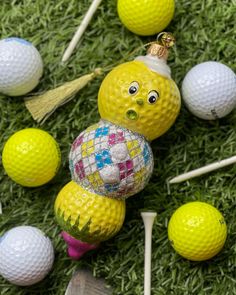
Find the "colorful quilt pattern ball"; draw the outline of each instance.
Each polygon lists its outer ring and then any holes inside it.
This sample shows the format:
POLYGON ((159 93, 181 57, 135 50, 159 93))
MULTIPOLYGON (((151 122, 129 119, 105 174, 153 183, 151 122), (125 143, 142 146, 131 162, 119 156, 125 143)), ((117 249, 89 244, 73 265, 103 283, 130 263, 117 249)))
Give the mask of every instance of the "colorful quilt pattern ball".
POLYGON ((126 198, 137 193, 142 190, 149 180, 153 170, 153 155, 149 144, 142 136, 127 129, 101 120, 98 124, 93 125, 88 128, 77 137, 72 145, 69 157, 69 164, 73 180, 85 188, 100 195, 116 198, 126 198))

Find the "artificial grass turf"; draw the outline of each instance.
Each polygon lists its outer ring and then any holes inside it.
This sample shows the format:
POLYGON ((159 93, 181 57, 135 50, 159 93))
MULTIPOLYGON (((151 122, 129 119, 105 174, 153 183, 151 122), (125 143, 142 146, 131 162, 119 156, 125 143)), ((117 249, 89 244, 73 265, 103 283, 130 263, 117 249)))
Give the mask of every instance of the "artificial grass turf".
MULTIPOLYGON (((66 247, 59 235, 60 229, 54 218, 53 206, 57 193, 70 179, 67 156, 72 142, 77 135, 87 127, 99 120, 97 108, 97 94, 103 75, 94 80, 69 103, 56 111, 42 126, 34 122, 24 105, 22 98, 14 98, 0 97, 0 135, 1 152, 4 143, 13 132, 28 127, 39 127, 51 133, 57 140, 62 151, 62 165, 58 174, 51 183, 39 188, 24 188, 14 183, 7 177, 2 168, 0 177, 1 185, 0 196, 3 207, 3 214, 0 218, 0 234, 15 226, 25 224, 39 227, 52 239, 56 254, 54 266, 47 278, 35 286, 25 288, 13 286, 0 277, 0 294, 18 295, 45 294, 64 294, 66 286, 74 270, 79 267, 90 267, 94 274, 104 277, 112 287, 115 295, 138 295, 143 293, 143 271, 144 231, 139 211, 144 208, 157 211, 158 215, 153 229, 152 294, 195 295, 212 294, 236 294, 236 223, 234 219, 236 211, 235 166, 231 166, 184 183, 169 186, 166 180, 179 173, 234 155, 236 142, 235 125, 236 115, 235 111, 220 121, 208 122, 195 118, 182 106, 180 114, 174 126, 165 134, 151 144, 155 159, 155 167, 153 175, 149 183, 143 191, 127 200, 127 213, 123 228, 114 238, 104 243, 100 249, 87 255, 80 262, 72 261, 66 256, 66 247), (167 238, 167 221, 176 208, 185 203, 194 200, 202 200, 214 205, 224 214, 228 227, 228 236, 226 244, 222 252, 210 261, 200 263, 187 261, 174 252, 167 238)), ((131 52, 146 43, 153 40, 155 36, 146 38, 137 36, 127 31, 118 20, 115 1, 103 1, 80 44, 66 65, 60 63, 63 52, 91 1, 63 0, 12 1, 4 0, 1 4, 1 37, 16 36, 29 40, 39 49, 45 64, 44 75, 34 92, 47 90, 89 72, 97 67, 106 67, 134 57, 131 52)), ((177 40, 176 47, 170 51, 169 64, 172 70, 172 76, 180 88, 183 77, 193 65, 208 60, 222 61, 235 71, 236 35, 235 19, 236 11, 236 2, 227 0, 191 1, 177 0, 174 19, 166 30, 173 32, 177 40)), ((146 50, 141 50, 137 54, 144 54, 146 50)))

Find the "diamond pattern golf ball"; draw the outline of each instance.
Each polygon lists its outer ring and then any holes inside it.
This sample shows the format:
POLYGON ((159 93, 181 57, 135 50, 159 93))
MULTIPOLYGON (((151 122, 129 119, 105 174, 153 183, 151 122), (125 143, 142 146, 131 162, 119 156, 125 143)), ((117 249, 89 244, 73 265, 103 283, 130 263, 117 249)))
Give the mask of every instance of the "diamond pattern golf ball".
POLYGON ((173 17, 174 13, 175 5, 174 0, 127 0, 118 0, 117 4, 118 14, 122 23, 132 32, 141 35, 145 36, 149 35, 153 35, 165 29, 170 22, 173 17))
POLYGON ((209 120, 213 120, 224 117, 232 111, 236 104, 236 75, 230 68, 225 65, 218 62, 208 61, 194 66, 186 75, 182 84, 182 96, 186 106, 193 114, 202 119, 209 120))
POLYGON ((108 198, 99 195, 88 191, 73 181, 71 181, 62 188, 57 197, 55 204, 55 214, 58 222, 64 231, 65 231, 73 237, 87 243, 96 243, 101 242, 110 238, 118 232, 122 226, 125 216, 125 201, 108 198))
POLYGON ((50 239, 46 237, 42 231, 34 227, 28 226, 18 226, 5 233, 0 239, 0 275, 13 284, 23 286, 27 286, 32 285, 42 280, 48 273, 52 267, 54 259, 54 250, 50 239))
POLYGON ((42 130, 34 128, 29 128, 18 131, 7 140, 3 149, 2 158, 3 165, 6 172, 11 179, 17 183, 27 187, 34 187, 42 185, 50 181, 56 174, 61 162, 61 156, 58 144, 50 134, 42 130))
POLYGON ((181 104, 180 93, 174 81, 151 70, 141 61, 132 61, 120 65, 115 68, 106 76, 101 85, 98 95, 98 105, 101 118, 136 132, 142 135, 148 140, 153 140, 166 132, 173 124, 179 112, 181 104))
POLYGON ((37 86, 42 75, 43 71, 43 63, 40 55, 37 49, 29 42, 23 39, 17 38, 8 38, 0 41, 0 92, 12 96, 18 96, 23 95, 29 92, 37 86))
POLYGON ((193 261, 200 261, 207 260, 215 256, 223 248, 227 234, 227 227, 223 216, 217 209, 209 204, 202 202, 190 202, 180 207, 175 211, 170 220, 168 226, 168 237, 174 249, 182 256, 193 261))
POLYGON ((149 143, 141 136, 129 130, 107 122, 100 121, 99 123, 89 127, 76 138, 72 146, 69 156, 69 164, 73 180, 85 188, 100 195, 117 198, 126 198, 142 190, 147 183, 152 173, 153 167, 153 155, 149 143))

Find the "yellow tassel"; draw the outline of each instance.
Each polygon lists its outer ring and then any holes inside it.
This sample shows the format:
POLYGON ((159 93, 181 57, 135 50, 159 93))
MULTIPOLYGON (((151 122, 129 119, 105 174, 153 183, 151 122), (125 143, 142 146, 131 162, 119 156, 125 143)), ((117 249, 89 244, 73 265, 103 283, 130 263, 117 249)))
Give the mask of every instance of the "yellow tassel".
POLYGON ((31 114, 35 121, 42 123, 46 121, 49 116, 60 106, 66 103, 72 99, 76 93, 84 87, 94 78, 102 73, 102 70, 99 68, 94 70, 94 72, 90 73, 72 81, 66 83, 52 90, 50 90, 41 95, 35 96, 30 97, 25 99, 25 105, 31 114))

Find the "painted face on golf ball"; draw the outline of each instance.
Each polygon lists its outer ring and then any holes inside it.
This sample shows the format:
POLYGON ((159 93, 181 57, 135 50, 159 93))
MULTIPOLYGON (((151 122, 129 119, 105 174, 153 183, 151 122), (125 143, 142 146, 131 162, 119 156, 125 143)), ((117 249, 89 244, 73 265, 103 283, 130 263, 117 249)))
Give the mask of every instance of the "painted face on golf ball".
POLYGON ((120 65, 114 69, 106 76, 101 85, 98 96, 98 100, 99 112, 102 118, 116 124, 124 127, 145 136, 148 140, 152 140, 160 136, 170 128, 174 122, 179 112, 180 106, 180 95, 177 87, 174 81, 158 74, 150 70, 143 62, 137 61, 132 61, 120 65))
POLYGON ((29 42, 23 39, 17 38, 8 38, 0 41, 0 92, 7 95, 14 96, 18 96, 23 95, 29 92, 37 86, 42 75, 43 71, 43 63, 40 55, 37 49, 29 42))
POLYGON ((202 119, 209 120, 214 120, 228 115, 234 108, 236 104, 236 76, 230 68, 218 62, 208 61, 194 66, 186 75, 182 84, 182 96, 185 104, 191 113, 202 119))

